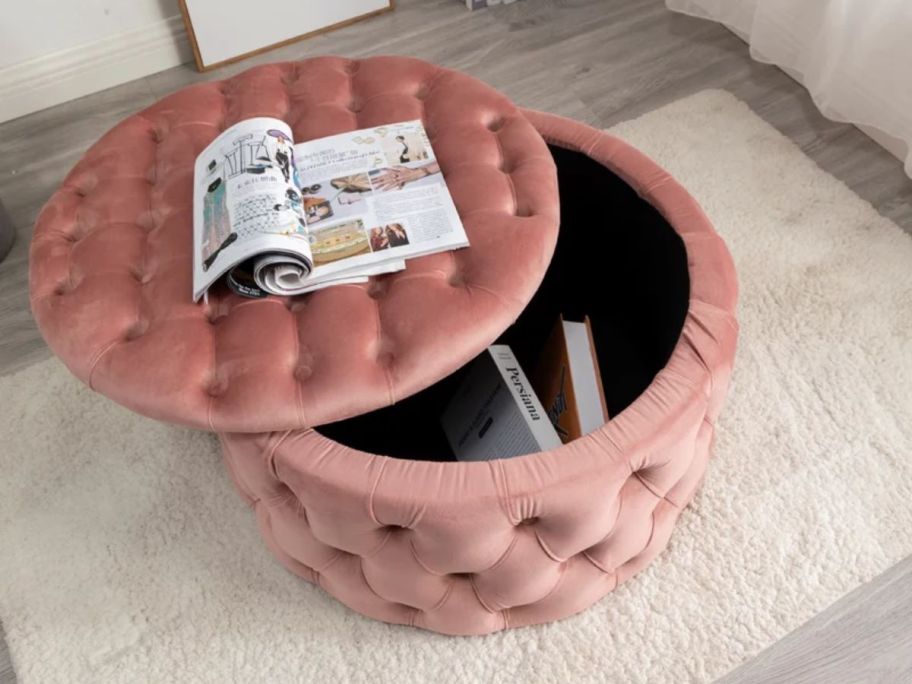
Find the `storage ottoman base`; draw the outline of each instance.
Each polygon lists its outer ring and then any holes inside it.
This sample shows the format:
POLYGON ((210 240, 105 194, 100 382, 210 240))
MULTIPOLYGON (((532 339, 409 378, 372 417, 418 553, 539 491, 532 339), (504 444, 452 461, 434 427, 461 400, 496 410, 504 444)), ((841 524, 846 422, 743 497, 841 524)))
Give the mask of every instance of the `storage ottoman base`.
POLYGON ((293 443, 283 447, 283 434, 221 435, 224 460, 242 496, 253 506, 260 530, 269 549, 288 570, 319 586, 353 610, 376 620, 419 627, 450 635, 474 635, 557 620, 584 610, 648 565, 666 545, 682 508, 690 501, 706 467, 711 433, 708 424, 698 438, 689 468, 683 473, 673 496, 659 497, 635 474, 630 475, 610 502, 604 501, 574 524, 611 530, 599 544, 566 557, 557 554, 537 531, 549 521, 534 518, 514 520, 508 528, 480 517, 470 523, 454 520, 455 525, 469 525, 465 532, 448 532, 439 527, 447 522, 434 521, 425 528, 420 519, 411 527, 386 523, 371 512, 370 497, 359 500, 339 498, 340 492, 320 492, 318 483, 297 493, 272 474, 278 450, 302 450, 296 455, 282 453, 279 458, 318 460, 323 456, 307 448, 313 433, 293 437, 293 443), (446 568, 477 568, 476 572, 448 572, 446 568), (441 534, 438 544, 426 537, 441 534), (455 539, 465 539, 466 547, 457 546, 455 539), (438 557, 449 549, 446 564, 438 557))
POLYGON ((709 458, 714 424, 728 386, 737 333, 734 309, 737 290, 731 258, 698 206, 667 174, 623 142, 578 123, 534 112, 525 112, 553 148, 561 187, 562 227, 554 262, 540 289, 517 322, 499 338, 515 347, 521 363, 526 363, 537 345, 523 345, 551 325, 563 291, 592 313, 612 420, 602 428, 551 452, 480 463, 456 463, 440 438, 438 411, 458 380, 461 371, 390 407, 310 430, 219 434, 226 463, 242 495, 254 506, 265 541, 284 565, 362 614, 387 622, 412 625, 447 634, 479 634, 563 618, 586 608, 643 568, 666 546, 677 517, 695 494, 709 458), (586 179, 592 164, 605 171, 613 187, 596 196, 586 179), (616 255, 602 242, 609 229, 616 234, 616 255))

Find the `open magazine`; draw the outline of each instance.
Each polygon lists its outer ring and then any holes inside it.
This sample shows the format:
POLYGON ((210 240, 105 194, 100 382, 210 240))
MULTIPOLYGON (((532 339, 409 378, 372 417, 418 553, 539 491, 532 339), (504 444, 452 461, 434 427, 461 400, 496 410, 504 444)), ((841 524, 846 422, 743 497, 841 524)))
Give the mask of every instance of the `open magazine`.
POLYGON ((301 294, 339 283, 364 282, 369 276, 403 269, 407 258, 468 246, 468 240, 421 122, 416 120, 350 132, 294 145, 291 129, 281 120, 262 117, 242 121, 223 132, 196 159, 194 178, 194 248, 193 299, 197 302, 215 281, 227 273, 227 285, 240 294, 252 297, 301 294))

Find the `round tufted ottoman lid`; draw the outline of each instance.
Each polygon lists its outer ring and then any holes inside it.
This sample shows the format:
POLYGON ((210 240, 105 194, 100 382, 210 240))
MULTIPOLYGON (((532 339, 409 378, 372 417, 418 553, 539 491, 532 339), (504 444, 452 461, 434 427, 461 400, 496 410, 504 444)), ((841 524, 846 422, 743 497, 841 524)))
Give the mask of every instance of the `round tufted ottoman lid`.
POLYGON ((506 97, 471 77, 410 58, 379 57, 362 60, 321 58, 256 67, 230 79, 185 88, 122 122, 96 143, 76 165, 38 217, 30 257, 31 307, 49 346, 76 375, 98 391, 136 411, 160 419, 218 431, 264 431, 314 426, 377 409, 424 388, 466 363, 490 343, 517 317, 538 287, 555 246, 559 213, 555 166, 542 137, 506 97), (360 285, 343 285, 295 298, 243 299, 221 288, 202 306, 191 302, 193 160, 225 127, 256 115, 283 118, 292 128, 297 142, 403 120, 422 118, 472 247, 413 260, 404 271, 360 285))

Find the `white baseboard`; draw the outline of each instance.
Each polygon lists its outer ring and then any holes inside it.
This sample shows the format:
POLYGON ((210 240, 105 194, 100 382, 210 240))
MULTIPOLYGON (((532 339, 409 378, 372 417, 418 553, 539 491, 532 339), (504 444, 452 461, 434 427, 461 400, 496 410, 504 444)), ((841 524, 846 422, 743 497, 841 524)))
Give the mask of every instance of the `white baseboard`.
POLYGON ((0 69, 0 123, 191 61, 192 55, 181 17, 177 15, 154 24, 106 38, 102 40, 40 57, 0 69))

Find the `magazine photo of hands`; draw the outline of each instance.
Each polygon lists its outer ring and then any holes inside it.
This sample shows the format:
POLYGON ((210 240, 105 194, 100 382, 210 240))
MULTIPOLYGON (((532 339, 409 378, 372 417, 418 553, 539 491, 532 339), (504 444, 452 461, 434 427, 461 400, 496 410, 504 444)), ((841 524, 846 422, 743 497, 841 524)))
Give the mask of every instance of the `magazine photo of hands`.
POLYGON ((440 173, 440 168, 436 161, 432 161, 409 166, 401 165, 374 170, 370 172, 371 183, 375 189, 382 191, 401 190, 407 187, 419 187, 419 184, 432 185, 441 182, 436 176, 440 173))

